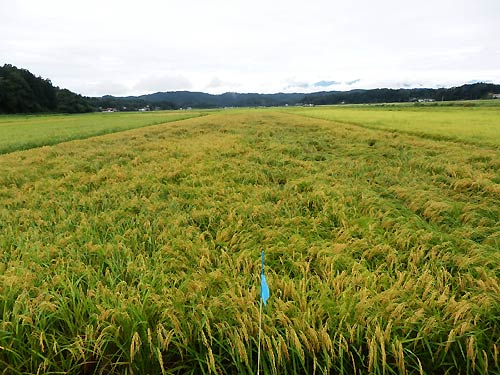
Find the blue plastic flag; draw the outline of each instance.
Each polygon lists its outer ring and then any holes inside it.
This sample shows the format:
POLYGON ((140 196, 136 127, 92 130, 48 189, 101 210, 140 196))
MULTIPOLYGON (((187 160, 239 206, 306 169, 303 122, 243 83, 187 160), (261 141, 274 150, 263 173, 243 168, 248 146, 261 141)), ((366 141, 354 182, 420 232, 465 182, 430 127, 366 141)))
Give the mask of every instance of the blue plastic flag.
POLYGON ((261 281, 261 297, 264 305, 266 305, 268 298, 269 300, 270 293, 268 285, 265 277, 264 270, 264 251, 262 251, 262 262, 261 281))

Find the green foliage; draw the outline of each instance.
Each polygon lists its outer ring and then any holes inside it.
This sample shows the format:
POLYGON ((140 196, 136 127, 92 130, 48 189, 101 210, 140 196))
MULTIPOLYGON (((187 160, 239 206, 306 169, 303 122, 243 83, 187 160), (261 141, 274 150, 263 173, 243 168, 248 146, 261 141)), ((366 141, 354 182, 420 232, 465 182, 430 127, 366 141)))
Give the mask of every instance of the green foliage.
POLYGON ((86 100, 80 95, 74 93, 66 89, 61 89, 63 90, 58 90, 56 95, 57 99, 57 112, 64 113, 81 113, 92 112, 94 109, 87 100, 86 100))
POLYGON ((0 68, 0 113, 29 113, 52 112, 75 113, 92 112, 93 108, 86 99, 65 89, 61 90, 53 86, 50 80, 35 76, 26 69, 19 69, 11 65, 7 64, 0 68))
POLYGON ((272 294, 263 316, 263 373, 269 374, 411 374, 438 373, 483 374, 499 372, 500 255, 500 163, 498 149, 482 145, 443 141, 267 110, 245 111, 232 111, 0 156, 0 365, 7 373, 134 374, 255 374, 258 335, 260 251, 266 249, 266 275, 272 294))
POLYGON ((4 65, 0 70, 0 113, 30 112, 53 111, 56 105, 55 91, 50 82, 41 78, 36 77, 28 71, 23 69, 18 69, 10 65, 4 65))

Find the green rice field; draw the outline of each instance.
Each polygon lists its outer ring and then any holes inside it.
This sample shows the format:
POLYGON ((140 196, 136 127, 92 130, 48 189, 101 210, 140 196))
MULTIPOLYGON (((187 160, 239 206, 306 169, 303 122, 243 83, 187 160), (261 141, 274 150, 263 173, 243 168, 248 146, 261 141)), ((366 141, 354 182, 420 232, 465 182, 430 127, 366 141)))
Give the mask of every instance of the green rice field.
POLYGON ((353 124, 365 127, 405 133, 433 139, 457 141, 487 146, 500 147, 500 128, 499 124, 500 110, 500 103, 491 100, 477 103, 467 102, 458 102, 446 105, 430 104, 418 106, 398 105, 377 105, 337 106, 293 109, 294 113, 301 114, 308 116, 353 124))
POLYGON ((17 150, 27 149, 60 143, 66 141, 91 137, 140 127, 185 119, 202 115, 204 113, 189 111, 162 111, 164 112, 128 113, 97 113, 78 115, 56 115, 0 116, 0 154, 11 152, 17 150))

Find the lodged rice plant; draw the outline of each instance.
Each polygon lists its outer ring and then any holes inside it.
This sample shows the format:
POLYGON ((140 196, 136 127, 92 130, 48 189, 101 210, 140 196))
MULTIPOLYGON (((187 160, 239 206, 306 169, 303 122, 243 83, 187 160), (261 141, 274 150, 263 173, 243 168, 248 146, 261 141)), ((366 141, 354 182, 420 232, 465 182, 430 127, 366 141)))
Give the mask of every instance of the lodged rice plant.
POLYGON ((253 374, 257 372, 260 252, 266 249, 266 275, 271 294, 262 315, 262 374, 429 374, 483 374, 500 372, 500 151, 493 146, 433 139, 266 110, 220 112, 201 117, 2 155, 0 162, 0 372, 7 374, 125 374, 253 374))

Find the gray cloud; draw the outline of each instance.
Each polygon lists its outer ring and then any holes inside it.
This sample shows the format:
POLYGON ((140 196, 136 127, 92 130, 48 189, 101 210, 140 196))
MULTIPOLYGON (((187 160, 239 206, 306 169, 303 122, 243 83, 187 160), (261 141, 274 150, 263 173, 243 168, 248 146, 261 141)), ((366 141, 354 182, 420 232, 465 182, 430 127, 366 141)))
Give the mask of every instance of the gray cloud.
POLYGON ((191 81, 185 77, 181 75, 169 76, 164 75, 162 76, 149 76, 140 80, 133 88, 134 91, 142 91, 146 93, 153 92, 164 91, 188 90, 193 88, 193 85, 191 81))
POLYGON ((203 87, 204 91, 214 94, 220 94, 226 92, 234 92, 238 91, 242 87, 240 83, 233 81, 229 81, 223 80, 216 76, 214 76, 207 85, 203 87))
POLYGON ((78 85, 78 82, 75 82, 72 89, 77 91, 86 93, 86 95, 91 96, 98 96, 107 95, 122 96, 126 95, 130 91, 130 87, 122 83, 106 80, 104 81, 87 83, 78 85))
POLYGON ((351 85, 355 84, 361 81, 360 79, 356 79, 354 80, 345 82, 345 84, 350 86, 351 85))
POLYGON ((218 77, 215 77, 207 84, 206 88, 209 89, 214 88, 218 88, 222 86, 224 86, 224 82, 220 79, 218 77))
POLYGON ((335 85, 337 85, 341 84, 341 82, 333 81, 329 81, 321 80, 323 81, 319 81, 313 84, 314 87, 327 87, 335 85))
POLYGON ((286 78, 286 83, 284 86, 284 90, 287 91, 306 90, 311 86, 308 82, 300 80, 296 80, 295 78, 288 78, 287 80, 286 78))

